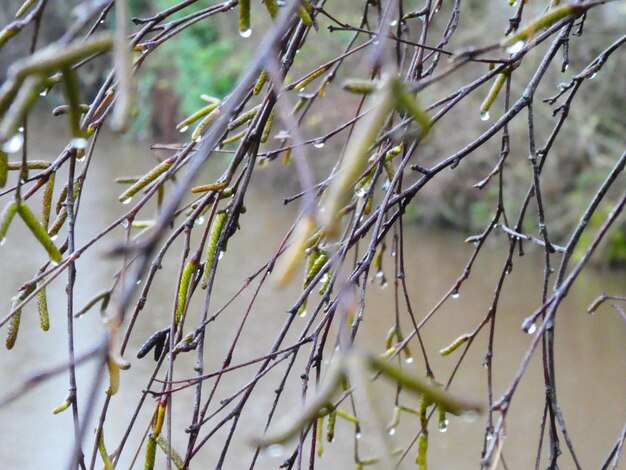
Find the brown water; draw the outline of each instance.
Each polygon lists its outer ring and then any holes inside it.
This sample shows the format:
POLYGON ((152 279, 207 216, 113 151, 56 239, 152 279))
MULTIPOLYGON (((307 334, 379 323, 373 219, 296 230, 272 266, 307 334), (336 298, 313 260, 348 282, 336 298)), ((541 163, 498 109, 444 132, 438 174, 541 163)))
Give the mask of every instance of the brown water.
MULTIPOLYGON (((626 323, 606 305, 594 317, 586 314, 587 305, 601 292, 624 293, 625 273, 586 271, 557 316, 556 359, 559 401, 583 468, 597 468, 613 445, 626 420, 624 357, 626 340, 626 323)), ((73 439, 71 412, 54 415, 50 411, 64 400, 68 386, 67 376, 59 376, 28 392, 0 412, 0 460, 2 468, 64 468, 73 439)), ((222 260, 210 314, 220 308, 273 253, 296 210, 282 206, 282 197, 288 194, 261 173, 254 181, 241 227, 222 260)), ((485 248, 456 301, 451 299, 421 331, 437 379, 445 381, 455 364, 459 353, 443 359, 436 352, 459 335, 473 330, 486 313, 506 253, 496 244, 485 248)), ((542 266, 540 253, 531 251, 525 258, 518 258, 504 288, 497 318, 494 366, 494 396, 498 398, 510 383, 532 338, 520 330, 521 320, 538 306, 542 266)), ((415 313, 420 319, 452 285, 471 254, 471 247, 462 243, 467 234, 428 233, 409 225, 405 233, 407 277, 415 313)), ((122 374, 122 389, 113 400, 105 426, 105 439, 110 453, 115 449, 154 366, 149 357, 138 361, 134 356, 139 345, 156 329, 165 327, 170 317, 178 259, 171 255, 156 279, 150 299, 137 322, 126 357, 132 362, 131 370, 122 374)), ((77 232, 80 246, 121 214, 126 207, 114 202, 121 188, 113 182, 116 175, 141 174, 155 162, 154 155, 143 145, 108 137, 97 153, 82 203, 77 232)), ((11 390, 28 371, 67 360, 64 275, 48 290, 52 329, 46 333, 39 331, 34 307, 26 307, 17 344, 13 351, 0 350, 0 396, 11 390)), ((543 381, 540 356, 536 354, 511 405, 503 454, 510 469, 533 467, 543 404, 543 381)), ((281 292, 266 285, 255 304, 232 363, 243 362, 268 351, 286 317, 285 311, 298 295, 296 286, 281 292)), ((484 416, 471 423, 452 417, 447 433, 431 432, 429 455, 430 468, 477 468, 483 438, 484 416)), ((17 222, 0 251, 0 295, 4 312, 21 283, 31 278, 46 256, 17 222)), ((261 380, 241 418, 237 442, 232 446, 225 468, 247 468, 253 451, 246 438, 261 433, 277 382, 285 369, 285 362, 261 380)), ((76 302, 79 306, 108 286, 120 262, 104 258, 107 249, 122 241, 122 226, 79 260, 76 302)), ((372 286, 357 343, 359 348, 378 354, 384 350, 384 337, 393 319, 393 287, 372 286)), ((218 371, 253 292, 248 288, 208 329, 206 372, 218 371)), ((486 373, 482 365, 487 342, 487 330, 479 334, 450 390, 469 399, 486 400, 486 373)), ((336 442, 327 443, 318 468, 340 469, 353 467, 354 426, 339 419, 336 442)), ((59 129, 40 126, 31 148, 33 158, 53 160, 64 144, 66 138, 59 129)), ((180 431, 186 425, 193 401, 190 389, 174 396, 174 448, 185 450, 187 436, 180 431)), ((101 321, 95 309, 75 323, 77 352, 86 350, 103 329, 101 321)), ((119 468, 128 468, 154 408, 151 399, 144 409, 124 451, 119 468)), ((216 403, 246 384, 257 368, 253 366, 226 375, 218 391, 216 403)), ((214 467, 226 434, 218 432, 201 451, 194 468, 214 467)), ((395 447, 406 447, 420 427, 416 416, 404 415, 393 438, 395 447)), ((278 418, 294 413, 300 405, 300 383, 289 382, 277 413, 278 418)), ((82 413, 95 368, 89 363, 78 367, 79 403, 82 413)), ((377 386, 379 410, 390 421, 393 407, 392 388, 377 386)), ((177 361, 177 379, 193 376, 192 355, 177 361)), ((308 318, 299 319, 283 345, 292 345, 308 318)), ((410 367, 421 377, 424 373, 416 342, 411 343, 416 359, 410 367)), ((263 455, 259 468, 276 468, 282 460, 263 455)), ((217 157, 205 175, 208 182, 224 165, 217 157)), ((359 450, 362 458, 372 457, 367 448, 372 436, 364 436, 359 450)), ((88 425, 86 449, 91 449, 93 423, 88 425)), ((571 459, 565 454, 561 468, 574 468, 571 459)), ((293 378, 300 376, 302 360, 297 360, 293 378)), ((199 316, 199 304, 193 304, 189 314, 199 316)), ((417 452, 413 446, 406 461, 412 463, 417 452)), ((391 258, 386 258, 387 276, 391 275, 391 258)), ((143 467, 143 448, 135 467, 143 467)))

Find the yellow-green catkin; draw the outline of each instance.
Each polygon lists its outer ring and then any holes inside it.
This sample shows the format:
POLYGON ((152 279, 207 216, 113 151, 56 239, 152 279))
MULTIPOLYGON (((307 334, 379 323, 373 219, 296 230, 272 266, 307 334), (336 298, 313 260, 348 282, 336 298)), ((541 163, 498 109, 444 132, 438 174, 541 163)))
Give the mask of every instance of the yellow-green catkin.
POLYGON ((311 7, 308 1, 303 2, 297 9, 297 13, 303 23, 308 27, 314 26, 313 25, 313 20, 309 12, 310 11, 311 7))
POLYGON ((108 357, 107 364, 109 375, 109 386, 106 392, 109 396, 115 395, 118 392, 120 383, 120 368, 116 361, 110 356, 108 357))
POLYGON ((428 439, 428 435, 427 431, 423 431, 419 438, 418 445, 418 455, 416 460, 419 470, 427 470, 427 459, 428 439))
POLYGON ((335 432, 336 416, 337 416, 335 411, 333 410, 328 416, 327 431, 327 435, 326 437, 328 442, 333 442, 334 440, 335 432))
MULTIPOLYGON (((43 160, 30 160, 26 162, 26 168, 29 170, 44 170, 50 167, 50 162, 43 160)), ((23 165, 21 160, 16 162, 8 162, 7 167, 8 171, 21 171, 23 165)))
POLYGON ((239 30, 240 34, 244 37, 248 37, 250 34, 251 23, 250 22, 250 0, 239 0, 239 14, 240 12, 239 21, 239 30))
POLYGON ((163 161, 120 195, 118 199, 123 203, 129 203, 131 198, 137 193, 147 186, 172 167, 176 160, 176 157, 172 157, 163 161))
POLYGON ((318 417, 317 421, 316 432, 316 438, 317 454, 318 458, 322 457, 324 448, 323 447, 323 431, 324 417, 322 416, 323 417, 318 417))
POLYGON ((42 202, 42 208, 41 223, 44 228, 47 232, 49 224, 52 205, 52 199, 54 190, 55 178, 56 173, 52 173, 49 177, 47 182, 44 188, 42 202))
POLYGON ((8 174, 8 154, 0 149, 0 188, 4 187, 6 185, 8 174))
POLYGON ((25 0, 25 1, 20 7, 14 16, 18 19, 25 15, 31 7, 35 4, 36 0, 25 0))
POLYGON ((70 399, 66 399, 62 404, 52 410, 52 413, 56 415, 68 409, 72 403, 70 399))
POLYGON ((153 430, 152 435, 155 438, 159 436, 161 432, 163 426, 167 404, 166 400, 159 400, 157 408, 156 416, 153 430))
POLYGON ((100 429, 100 437, 98 443, 98 449, 102 460, 104 465, 104 470, 114 470, 114 466, 110 458, 106 449, 104 438, 104 433, 102 429, 100 429))
POLYGON ((445 432, 447 429, 448 425, 448 421, 446 417, 446 410, 444 406, 438 405, 437 410, 438 408, 438 428, 441 432, 445 432))
POLYGON ((175 323, 178 324, 182 317, 186 305, 189 288, 191 280, 198 268, 198 259, 196 255, 193 255, 190 260, 186 263, 181 276, 178 293, 177 307, 175 317, 175 323))
MULTIPOLYGON (((21 318, 21 309, 18 309, 11 318, 8 325, 6 341, 5 342, 6 348, 10 350, 14 347, 18 335, 21 318)), ((14 298, 13 306, 22 301, 17 298, 17 302, 14 298)))
MULTIPOLYGON (((61 193, 60 193, 55 206, 55 210, 58 215, 64 207, 65 202, 67 197, 67 192, 68 188, 66 183, 62 189, 61 193)), ((81 188, 82 184, 79 180, 74 182, 73 189, 73 199, 75 200, 81 188)))
POLYGON ((59 231, 62 227, 67 219, 67 212, 65 208, 64 207, 57 217, 50 228, 49 227, 48 234, 52 237, 56 237, 59 231))
POLYGON ((507 48, 521 41, 524 42, 533 36, 539 31, 552 25, 564 17, 584 11, 584 7, 580 5, 564 5, 548 11, 546 14, 530 23, 530 24, 516 33, 506 38, 501 41, 501 46, 507 48))
POLYGON ((30 230, 47 252, 51 261, 57 263, 61 260, 62 254, 53 242, 47 232, 37 219, 28 206, 24 203, 20 203, 18 206, 18 212, 30 230))
POLYGON ((419 104, 414 95, 407 90, 402 83, 396 80, 392 82, 392 92, 397 107, 404 109, 407 113, 420 127, 420 137, 424 137, 429 132, 431 125, 431 121, 429 116, 423 107, 419 104))
POLYGON ((268 141, 271 131, 273 123, 275 110, 273 108, 267 120, 263 130, 261 139, 261 143, 265 143, 268 141))
POLYGON ((172 461, 177 469, 178 470, 183 470, 184 466, 184 461, 178 452, 177 452, 170 446, 168 440, 161 436, 156 437, 156 441, 159 446, 166 455, 169 453, 172 461))
POLYGON ((49 319, 49 314, 48 310, 46 288, 42 286, 37 295, 37 304, 40 322, 40 326, 43 331, 48 331, 50 326, 49 319))
POLYGON ((81 107, 80 98, 79 81, 75 70, 70 65, 62 70, 65 88, 65 94, 68 101, 68 119, 69 117, 71 131, 73 136, 80 137, 82 134, 80 130, 81 107))
POLYGON ((342 88, 347 91, 358 94, 368 94, 373 92, 377 90, 380 86, 380 82, 375 80, 353 79, 348 79, 342 83, 342 88))
POLYGON ((254 118, 260 109, 260 105, 257 105, 248 111, 242 114, 228 124, 228 130, 231 131, 241 126, 254 118))
POLYGON ((216 215, 210 230, 207 243, 207 255, 204 266, 204 273, 201 285, 202 289, 206 289, 208 280, 209 273, 212 268, 213 262, 216 256, 217 246, 220 237, 227 219, 227 213, 223 211, 219 211, 216 215))
POLYGON ((314 71, 305 77, 292 87, 297 91, 301 91, 309 84, 328 70, 329 66, 324 66, 314 71))
POLYGON ((156 439, 151 436, 147 439, 144 470, 152 470, 154 469, 156 453, 156 439))
POLYGON ((453 342, 449 345, 439 351, 440 356, 447 356, 454 352, 458 348, 469 340, 473 336, 470 334, 464 334, 459 337, 453 342))
POLYGON ((192 133, 191 140, 197 143, 201 138, 204 131, 217 117, 220 113, 219 106, 205 116, 196 127, 192 133))
POLYGON ((253 95, 258 95, 261 91, 268 78, 268 74, 267 71, 263 70, 257 80, 254 86, 253 91, 253 95))
POLYGON ((13 218, 17 211, 18 207, 17 202, 13 201, 7 205, 0 216, 0 245, 4 243, 7 231, 13 218))
POLYGON ((489 92, 482 103, 480 109, 481 116, 485 116, 488 115, 490 109, 507 79, 507 72, 500 72, 496 77, 494 82, 491 87, 489 92))
POLYGON ((188 117, 179 123, 176 127, 176 129, 182 132, 186 131, 189 125, 201 118, 205 116, 214 110, 219 106, 220 102, 219 101, 208 104, 188 117))
POLYGON ((275 18, 277 15, 279 11, 279 6, 277 0, 262 0, 265 5, 267 10, 271 17, 271 18, 275 18))

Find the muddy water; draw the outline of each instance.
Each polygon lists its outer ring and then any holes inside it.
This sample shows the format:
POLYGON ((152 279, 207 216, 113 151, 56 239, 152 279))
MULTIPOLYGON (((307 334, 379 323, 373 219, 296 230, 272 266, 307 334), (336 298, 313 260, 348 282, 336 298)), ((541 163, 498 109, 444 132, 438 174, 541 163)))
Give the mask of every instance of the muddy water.
MULTIPOLYGON (((592 317, 585 313, 587 305, 601 292, 623 293, 625 273, 588 271, 581 278, 557 317, 556 356, 559 401, 582 467, 596 469, 615 441, 626 419, 624 352, 626 324, 608 305, 592 317)), ((3 468, 64 468, 73 437, 71 412, 54 415, 50 411, 65 399, 69 379, 62 374, 28 392, 0 412, 0 461, 3 468)), ((278 245, 296 209, 283 208, 282 197, 289 193, 261 174, 256 179, 247 202, 249 211, 241 220, 242 227, 220 263, 220 278, 209 311, 215 313, 239 290, 245 279, 263 265, 278 245)), ((435 374, 441 382, 448 378, 460 354, 441 359, 436 352, 461 334, 471 331, 487 313, 505 253, 497 243, 485 248, 457 299, 450 299, 421 332, 435 374)), ((499 397, 510 383, 532 338, 520 330, 521 320, 538 306, 542 271, 541 254, 530 249, 526 257, 518 258, 504 288, 497 316, 494 364, 494 397, 499 397)), ((405 233, 407 278, 414 310, 419 320, 448 289, 461 272, 472 250, 462 242, 466 234, 429 233, 409 224, 405 233)), ((82 245, 127 208, 114 201, 121 188, 113 182, 116 175, 141 174, 155 162, 155 155, 142 145, 106 136, 93 162, 78 222, 78 245, 82 245)), ((135 350, 153 331, 166 325, 170 317, 179 259, 169 256, 156 279, 149 302, 139 318, 129 346, 130 371, 123 373, 121 391, 114 399, 106 422, 105 440, 110 453, 115 449, 153 368, 151 359, 136 360, 135 350)), ((0 395, 6 394, 35 366, 43 367, 67 360, 64 275, 48 289, 52 328, 45 334, 38 329, 35 308, 25 308, 18 343, 12 351, 0 350, 0 395)), ((509 469, 533 467, 543 404, 543 380, 540 356, 536 354, 511 404, 503 453, 509 469)), ((268 285, 261 290, 244 327, 232 363, 237 364, 267 352, 287 316, 285 311, 297 296, 296 287, 278 292, 268 285)), ((484 415, 471 423, 452 417, 446 434, 439 434, 432 423, 429 452, 430 468, 475 468, 480 457, 485 419, 484 415)), ((0 297, 5 312, 18 287, 32 276, 46 256, 19 223, 14 224, 0 253, 0 297)), ((261 380, 241 418, 237 441, 232 445, 224 468, 248 468, 252 452, 248 439, 262 430, 275 389, 287 365, 282 362, 261 380)), ((75 303, 81 307, 94 294, 108 287, 120 263, 106 257, 107 250, 123 240, 122 226, 79 260, 75 303)), ((357 347, 377 354, 385 350, 384 336, 392 324, 395 294, 391 284, 385 288, 371 286, 357 347)), ((257 283, 253 283, 208 328, 206 372, 218 370, 243 318, 257 283)), ((488 337, 483 330, 468 353, 450 389, 465 398, 486 402, 486 373, 482 366, 488 337)), ((319 468, 340 469, 353 467, 354 425, 339 420, 335 442, 325 444, 319 468)), ((66 140, 62 130, 41 125, 31 147, 32 159, 54 159, 66 140)), ((188 390, 175 395, 173 407, 174 447, 184 451, 187 436, 182 432, 192 407, 192 392, 188 390)), ((85 351, 102 331, 101 319, 95 310, 75 322, 76 351, 85 351)), ((128 468, 154 409, 151 403, 142 410, 118 468, 128 468)), ((225 376, 217 392, 215 403, 232 395, 250 380, 256 367, 247 367, 225 376)), ((416 417, 404 414, 392 438, 394 447, 405 448, 413 440, 419 426, 416 417)), ((213 468, 227 434, 219 431, 203 448, 196 460, 199 467, 213 468)), ((276 417, 293 414, 300 404, 300 383, 288 383, 276 417)), ((393 389, 383 384, 375 386, 377 411, 388 421, 392 417, 393 389)), ((83 414, 89 387, 94 375, 93 363, 78 367, 80 410, 83 414)), ((177 362, 177 380, 194 375, 191 355, 177 362)), ((284 345, 293 344, 309 317, 298 318, 284 345)), ((410 343, 416 359, 408 367, 423 376, 424 365, 415 342, 410 343)), ((226 163, 217 157, 203 177, 210 182, 226 163)), ((368 450, 372 435, 365 435, 358 441, 360 458, 372 457, 368 450)), ((282 459, 264 455, 259 468, 276 468, 282 459)), ((86 449, 91 449, 94 422, 87 425, 86 449)), ((562 468, 574 468, 565 447, 562 468)), ((201 304, 193 303, 190 312, 196 322, 201 304)), ((299 357, 292 377, 299 377, 303 361, 299 357)), ((392 276, 392 257, 385 259, 387 276, 392 276)), ((415 446, 408 452, 407 463, 415 461, 415 446)), ((415 399, 405 398, 402 403, 415 407, 415 399)), ((143 467, 143 448, 135 467, 143 467)), ((405 332, 410 328, 403 310, 405 332)), ((150 208, 141 218, 151 218, 150 208)), ((165 467, 160 455, 159 468, 165 467)))

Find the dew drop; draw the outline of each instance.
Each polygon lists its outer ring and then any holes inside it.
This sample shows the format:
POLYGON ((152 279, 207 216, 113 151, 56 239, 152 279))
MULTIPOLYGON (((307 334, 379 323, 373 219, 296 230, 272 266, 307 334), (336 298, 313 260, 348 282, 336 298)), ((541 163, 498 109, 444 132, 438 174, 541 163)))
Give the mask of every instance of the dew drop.
POLYGON ((0 241, 0 246, 1 246, 5 245, 6 241, 6 237, 3 237, 0 241))
POLYGON ((299 316, 303 318, 306 317, 307 313, 306 309, 304 310, 301 312, 300 312, 299 316))
POLYGON ((384 276, 384 272, 381 270, 379 270, 375 275, 376 278, 382 278, 384 276))
POLYGON ((405 363, 410 364, 412 364, 414 359, 412 358, 414 357, 406 357, 405 359, 405 363))
POLYGON ((380 41, 376 35, 376 38, 374 39, 372 43, 375 45, 377 45, 381 42, 380 41))
POLYGON ((284 447, 278 444, 274 444, 269 446, 268 446, 265 451, 268 456, 272 458, 277 458, 282 456, 284 451, 284 447))
POLYGON ((104 24, 104 19, 101 19, 99 22, 99 24, 104 24))
POLYGON ((184 127, 180 128, 180 132, 183 133, 187 131, 189 127, 190 126, 182 126, 184 127))
POLYGON ((136 281, 136 285, 140 285, 142 281, 143 280, 139 279, 136 281))
POLYGON ((361 432, 358 432, 355 434, 355 438, 356 440, 360 440, 362 436, 361 432))
POLYGON ((318 149, 322 149, 325 145, 325 140, 321 139, 317 139, 319 140, 314 141, 313 146, 318 149))
POLYGON ((519 52, 523 49, 524 45, 524 42, 520 40, 521 41, 518 41, 506 48, 506 52, 510 54, 515 54, 519 52))
POLYGON ((24 131, 24 127, 19 127, 18 130, 18 132, 23 133, 24 131))
POLYGON ((199 216, 201 217, 196 218, 195 222, 197 226, 198 225, 203 225, 205 221, 205 220, 204 216, 199 216))
POLYGON ((58 234, 53 234, 55 235, 50 236, 50 240, 53 241, 54 241, 58 238, 58 234))
POLYGON ((537 327, 535 323, 532 323, 527 327, 526 332, 527 333, 530 335, 534 334, 537 328, 537 327))
POLYGON ((390 26, 393 27, 397 26, 398 23, 397 20, 394 20, 390 22, 390 26))
POLYGON ((367 192, 367 188, 363 186, 361 186, 355 191, 355 195, 360 198, 362 198, 366 196, 367 192))
POLYGON ((18 133, 14 135, 5 142, 2 146, 2 150, 7 153, 13 153, 17 152, 21 149, 23 145, 24 139, 23 135, 18 133))
POLYGON ((121 201, 122 203, 122 204, 126 205, 130 204, 131 200, 132 202, 132 197, 129 197, 121 201))
POLYGON ((54 267, 58 266, 59 264, 60 263, 55 261, 51 259, 49 261, 51 266, 54 267))
POLYGON ((438 428, 439 431, 442 432, 442 433, 447 431, 449 422, 448 419, 444 419, 443 421, 439 423, 438 428))
POLYGON ((396 256, 396 251, 395 250, 391 252, 391 256, 394 257, 396 256))
POLYGON ((587 78, 590 80, 592 80, 596 78, 597 74, 597 72, 595 72, 587 78))
POLYGON ((120 223, 123 228, 128 228, 129 224, 128 218, 127 220, 126 218, 122 220, 121 223, 120 223))
POLYGON ((73 148, 78 149, 85 149, 87 146, 87 140, 83 138, 75 138, 71 140, 70 144, 73 148))
POLYGON ((39 96, 45 97, 46 96, 48 92, 48 88, 46 88, 42 90, 39 94, 39 96))
POLYGON ((252 32, 253 31, 249 28, 243 30, 240 30, 239 35, 244 38, 248 38, 251 36, 252 32))
POLYGON ((494 436, 492 432, 488 432, 485 437, 487 441, 492 441, 494 438, 494 436))
POLYGON ((451 297, 454 299, 458 299, 460 296, 459 292, 456 289, 452 292, 451 297))
POLYGON ((397 428, 393 427, 389 429, 388 434, 391 436, 395 435, 396 431, 396 429, 397 428))
POLYGON ((388 283, 385 279, 381 284, 380 286, 382 290, 383 289, 384 289, 388 287, 388 283))
POLYGON ((488 111, 484 111, 480 113, 480 117, 481 121, 487 121, 490 119, 490 115, 488 111))
POLYGON ((218 256, 218 260, 221 260, 222 259, 224 255, 224 251, 220 251, 219 255, 218 256))
POLYGON ((196 143, 198 143, 202 140, 202 136, 200 136, 196 137, 193 141, 196 143))
POLYGON ((569 67, 569 64, 564 64, 563 68, 563 72, 567 71, 569 67))

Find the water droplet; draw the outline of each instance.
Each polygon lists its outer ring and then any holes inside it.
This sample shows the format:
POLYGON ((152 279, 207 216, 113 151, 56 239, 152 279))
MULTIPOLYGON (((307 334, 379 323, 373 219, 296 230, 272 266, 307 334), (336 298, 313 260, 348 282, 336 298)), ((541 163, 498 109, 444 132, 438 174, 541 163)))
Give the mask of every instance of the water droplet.
POLYGON ((490 115, 488 111, 484 111, 480 113, 480 117, 481 121, 487 121, 490 119, 490 115))
POLYGON ((6 241, 6 237, 3 237, 0 241, 0 246, 1 246, 5 245, 6 241))
POLYGON ((120 223, 123 228, 128 228, 129 224, 128 218, 127 220, 126 218, 122 220, 121 223, 120 223))
POLYGON ((307 313, 306 309, 305 309, 301 311, 299 315, 299 316, 303 318, 306 317, 307 313))
POLYGON ((451 296, 453 299, 457 299, 461 296, 460 295, 457 289, 456 289, 452 292, 451 296))
POLYGON ((269 457, 273 458, 277 458, 282 456, 284 451, 284 447, 278 444, 274 444, 269 446, 268 446, 265 451, 269 457))
POLYGON ((58 234, 53 234, 55 235, 50 236, 51 241, 55 241, 58 237, 58 234))
POLYGON ((104 22, 104 19, 101 19, 99 22, 99 24, 104 24, 105 20, 104 22))
POLYGON ((376 278, 382 278, 384 276, 384 272, 381 270, 379 270, 375 275, 376 278))
POLYGON ((314 141, 313 146, 318 149, 322 149, 325 145, 325 140, 321 139, 317 139, 319 140, 314 141))
POLYGON ((70 144, 73 148, 78 149, 85 149, 87 146, 88 142, 86 139, 82 138, 75 138, 71 140, 70 144))
POLYGON ((519 52, 523 49, 524 45, 524 42, 520 40, 511 45, 506 48, 506 52, 510 54, 515 54, 519 52))
POLYGON ((196 218, 195 222, 197 226, 198 225, 203 225, 205 221, 205 220, 204 216, 199 216, 201 217, 196 218))
POLYGON ((394 20, 390 22, 390 26, 393 27, 397 26, 398 23, 397 20, 394 20))
POLYGON ((377 45, 380 43, 380 39, 379 41, 378 36, 376 36, 372 43, 375 45, 377 45))
POLYGON ((396 431, 396 429, 397 428, 393 427, 389 429, 388 434, 391 436, 395 435, 396 431))
POLYGON ((536 324, 535 323, 531 323, 526 329, 525 331, 530 335, 534 334, 537 328, 536 324))
POLYGON ((478 418, 478 416, 479 416, 477 412, 473 410, 471 410, 462 414, 461 417, 465 422, 471 423, 475 422, 478 418))
POLYGON ((569 67, 569 64, 564 64, 563 69, 562 67, 563 72, 567 71, 569 67))
POLYGON ((45 97, 47 94, 49 89, 47 88, 46 88, 42 90, 39 95, 43 97, 45 97))
POLYGON ((448 419, 444 419, 443 421, 439 423, 438 428, 439 431, 442 432, 442 433, 447 431, 449 422, 448 419))
POLYGON ((595 79, 597 75, 597 72, 595 72, 589 76, 588 79, 591 80, 595 79))
POLYGON ((136 281, 136 285, 140 285, 142 281, 143 280, 139 279, 136 281))
POLYGON ((54 267, 58 266, 59 264, 60 263, 55 261, 51 259, 49 261, 51 266, 54 267))
POLYGON ((395 250, 391 252, 391 256, 394 257, 396 256, 396 251, 395 250))
POLYGON ((413 363, 414 360, 413 357, 406 357, 405 359, 405 363, 409 364, 413 363))
POLYGON ((487 441, 492 441, 494 438, 494 434, 492 432, 488 432, 485 437, 487 441))
POLYGON ((367 188, 364 186, 362 186, 355 190, 355 195, 360 198, 361 198, 365 197, 367 193, 367 188))
POLYGON ((17 152, 21 149, 23 145, 24 139, 23 135, 18 133, 14 135, 5 142, 2 146, 2 150, 7 153, 13 153, 17 152))
POLYGON ((187 131, 189 127, 190 126, 182 126, 184 127, 180 128, 180 132, 183 133, 187 131))
POLYGON ((218 256, 218 260, 221 260, 222 259, 224 255, 224 251, 220 251, 219 255, 218 256))
POLYGON ((355 438, 356 440, 360 440, 362 436, 361 432, 358 432, 355 434, 355 438))
POLYGON ((381 284, 380 286, 382 290, 383 289, 384 289, 388 287, 388 283, 385 279, 381 284))
POLYGON ((248 38, 251 36, 252 32, 253 31, 249 28, 243 30, 240 30, 239 35, 244 38, 248 38))
POLYGON ((24 126, 23 128, 22 126, 18 128, 18 132, 23 133, 24 131, 24 126))
POLYGON ((196 137, 193 141, 197 143, 198 143, 202 140, 202 136, 197 136, 199 137, 196 137))
POLYGON ((121 201, 122 203, 122 204, 126 205, 130 204, 131 200, 132 202, 132 197, 128 197, 121 201))

